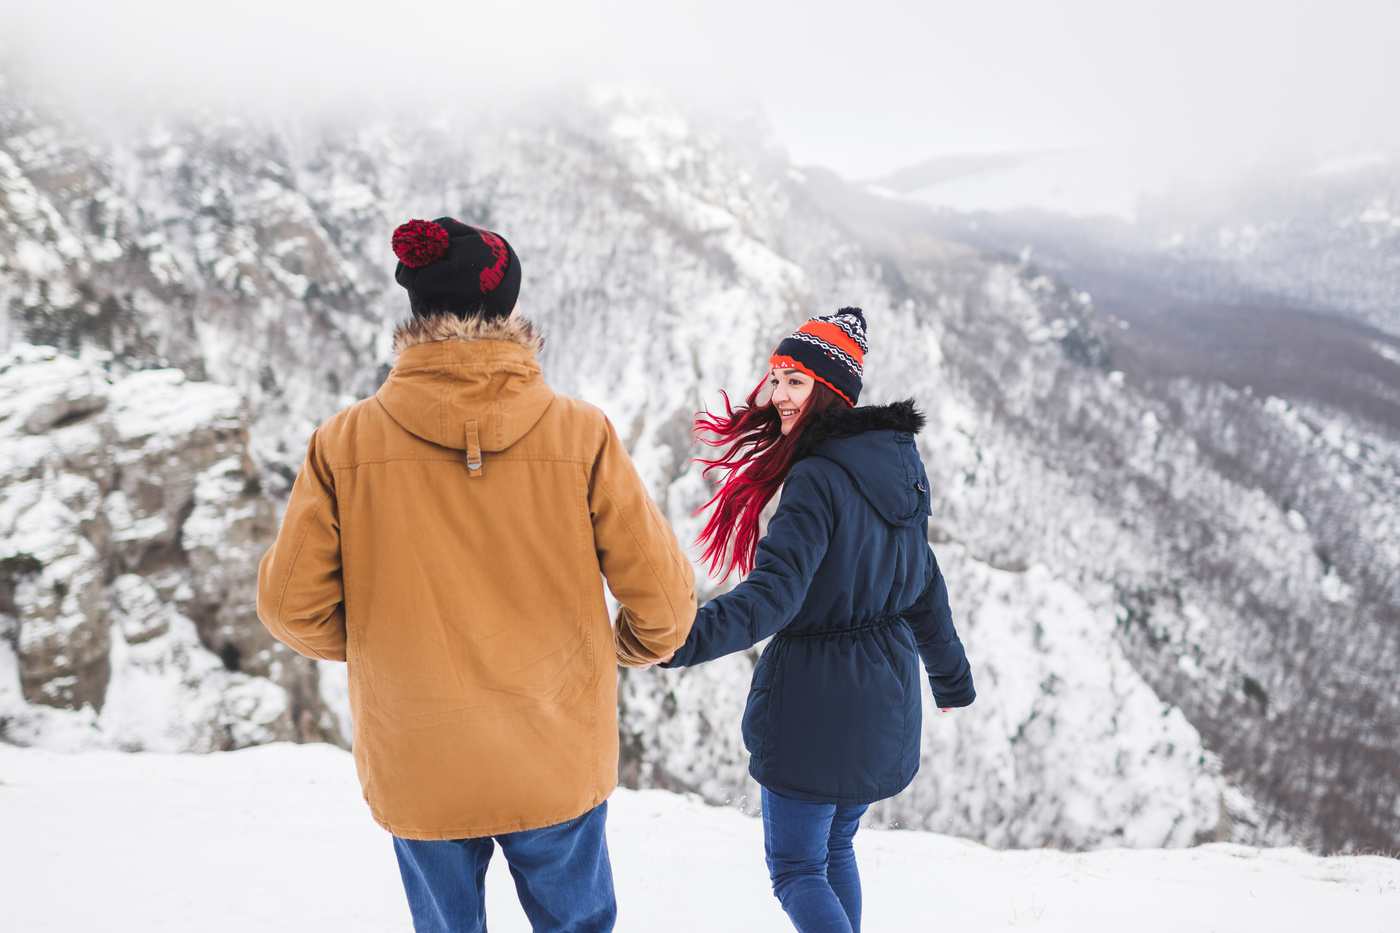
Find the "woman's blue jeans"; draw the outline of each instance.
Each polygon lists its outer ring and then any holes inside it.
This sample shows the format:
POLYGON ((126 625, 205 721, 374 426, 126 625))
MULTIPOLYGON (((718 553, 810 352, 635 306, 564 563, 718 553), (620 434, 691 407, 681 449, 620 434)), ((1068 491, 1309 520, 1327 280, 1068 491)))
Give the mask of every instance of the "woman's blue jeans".
POLYGON ((605 835, 606 801, 576 819, 548 827, 487 837, 432 841, 393 839, 416 933, 479 933, 486 930, 484 890, 486 872, 496 844, 500 845, 516 884, 519 899, 535 933, 610 933, 616 920, 616 902, 605 835))
POLYGON ((860 881, 853 848, 853 838, 867 807, 826 804, 781 796, 765 787, 761 790, 766 857, 774 892, 799 933, 859 933, 862 903, 860 881))

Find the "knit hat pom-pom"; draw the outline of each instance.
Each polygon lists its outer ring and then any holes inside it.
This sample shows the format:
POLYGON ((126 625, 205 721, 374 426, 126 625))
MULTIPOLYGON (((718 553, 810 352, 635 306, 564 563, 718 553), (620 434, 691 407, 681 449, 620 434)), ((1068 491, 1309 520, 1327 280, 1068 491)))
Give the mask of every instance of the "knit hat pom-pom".
POLYGON ((404 265, 414 269, 421 268, 440 258, 447 252, 449 245, 449 235, 446 229, 436 223, 415 218, 397 227, 392 235, 392 248, 395 255, 404 265))

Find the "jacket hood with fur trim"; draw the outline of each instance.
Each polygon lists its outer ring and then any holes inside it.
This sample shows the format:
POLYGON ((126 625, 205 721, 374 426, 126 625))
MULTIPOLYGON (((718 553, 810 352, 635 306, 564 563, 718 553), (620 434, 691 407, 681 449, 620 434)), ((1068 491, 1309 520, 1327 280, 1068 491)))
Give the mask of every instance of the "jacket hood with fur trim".
POLYGON ((921 522, 932 512, 927 479, 913 437, 924 425, 925 419, 912 398, 886 405, 851 408, 840 406, 820 412, 806 425, 798 442, 796 457, 819 456, 835 461, 850 475, 860 492, 886 521, 894 525, 911 525, 921 522))
POLYGON ((917 434, 925 426, 925 416, 917 407, 915 400, 911 398, 880 406, 850 407, 839 406, 817 413, 805 427, 797 445, 795 459, 800 459, 810 454, 818 443, 829 438, 843 438, 877 430, 892 430, 917 434))
POLYGON ((396 423, 413 434, 442 447, 466 450, 468 425, 475 423, 481 450, 497 452, 507 449, 532 429, 554 400, 554 393, 545 382, 536 357, 544 341, 532 322, 516 317, 487 319, 437 315, 401 323, 394 332, 395 366, 375 397, 396 423))

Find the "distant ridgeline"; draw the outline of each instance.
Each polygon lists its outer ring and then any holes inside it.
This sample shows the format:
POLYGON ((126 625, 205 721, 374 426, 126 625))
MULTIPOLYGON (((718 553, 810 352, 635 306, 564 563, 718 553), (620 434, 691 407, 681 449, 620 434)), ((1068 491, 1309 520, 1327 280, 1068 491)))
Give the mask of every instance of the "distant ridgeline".
MULTIPOLYGON (((839 183, 753 144, 755 128, 708 121, 647 97, 596 98, 509 125, 494 116, 297 130, 196 116, 101 145, 0 90, 0 290, 7 336, 0 377, 0 738, 29 745, 204 750, 284 739, 337 741, 349 732, 333 668, 308 665, 267 640, 251 611, 255 570, 312 429, 331 412, 373 391, 392 363, 388 329, 408 309, 391 279, 390 230, 405 219, 448 213, 504 231, 523 260, 522 308, 548 335, 542 362, 553 387, 605 407, 682 540, 693 540, 706 489, 687 447, 695 409, 754 385, 775 339, 810 314, 858 303, 870 319, 869 401, 916 395, 930 416, 920 443, 934 487, 931 530, 980 687, 975 707, 925 719, 924 763, 914 785, 877 814, 897 825, 957 833, 1001 846, 1180 846, 1203 840, 1288 841, 1329 849, 1400 848, 1400 711, 1392 684, 1400 659, 1400 446, 1368 421, 1323 402, 1270 397, 1198 375, 1123 375, 1123 332, 1084 292, 1029 265, 837 209, 839 183)), ((623 673, 622 775, 630 786, 662 786, 755 805, 737 728, 756 651, 689 671, 623 673)))

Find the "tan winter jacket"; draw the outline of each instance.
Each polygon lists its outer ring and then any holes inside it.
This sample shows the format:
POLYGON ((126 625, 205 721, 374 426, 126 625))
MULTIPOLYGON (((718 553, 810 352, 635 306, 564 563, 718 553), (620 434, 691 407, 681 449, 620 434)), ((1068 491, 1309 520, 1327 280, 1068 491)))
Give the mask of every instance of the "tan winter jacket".
POLYGON ((696 611, 691 565, 644 488, 612 426, 596 407, 551 392, 535 358, 541 343, 529 323, 516 319, 481 322, 438 317, 401 326, 394 338, 398 362, 377 394, 333 416, 313 434, 276 543, 260 564, 258 615, 274 635, 308 657, 348 661, 356 764, 366 800, 379 824, 399 837, 422 839, 477 837, 541 827, 572 819, 607 799, 617 781, 616 662, 644 665, 665 657, 685 642, 696 611), (607 616, 602 578, 623 606, 613 633, 607 616))

